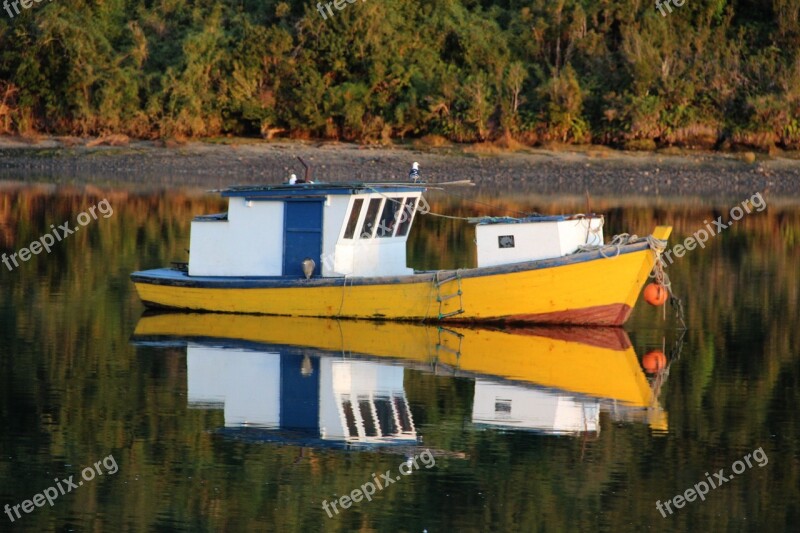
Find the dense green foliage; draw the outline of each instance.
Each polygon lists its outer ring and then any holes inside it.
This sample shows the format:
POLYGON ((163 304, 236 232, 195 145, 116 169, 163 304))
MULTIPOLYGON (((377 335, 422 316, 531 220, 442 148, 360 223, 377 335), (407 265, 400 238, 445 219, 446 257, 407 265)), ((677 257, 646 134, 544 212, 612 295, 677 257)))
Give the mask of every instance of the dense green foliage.
POLYGON ((644 148, 659 145, 800 147, 800 0, 692 0, 663 17, 651 2, 595 0, 369 0, 352 4, 324 19, 313 0, 216 2, 208 0, 57 0, 35 5, 12 19, 0 11, 0 132, 83 134, 122 133, 137 137, 208 136, 222 134, 308 137, 372 141, 432 135, 468 142, 515 138, 529 144, 548 142, 593 142, 644 148))

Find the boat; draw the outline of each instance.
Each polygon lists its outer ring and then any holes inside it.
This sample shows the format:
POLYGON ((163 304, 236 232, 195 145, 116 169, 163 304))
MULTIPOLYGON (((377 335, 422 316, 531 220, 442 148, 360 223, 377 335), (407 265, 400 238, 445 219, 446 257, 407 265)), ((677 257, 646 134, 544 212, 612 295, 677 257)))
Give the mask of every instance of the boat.
POLYGON ((189 264, 135 272, 130 276, 146 307, 209 312, 436 322, 537 323, 620 326, 628 319, 643 286, 665 248, 672 227, 659 225, 649 237, 603 241, 603 215, 582 215, 507 217, 482 217, 474 218, 477 264, 453 270, 415 270, 407 266, 406 245, 416 215, 430 210, 422 195, 427 186, 419 183, 306 183, 232 187, 216 191, 228 200, 228 212, 197 216, 191 223, 189 264))
POLYGON ((223 409, 226 434, 248 439, 327 447, 412 447, 419 437, 404 386, 404 371, 413 370, 474 380, 474 390, 471 423, 477 428, 532 431, 547 434, 574 435, 600 432, 600 412, 607 412, 613 420, 648 424, 657 433, 667 430, 667 416, 657 400, 658 389, 648 379, 623 328, 538 327, 499 329, 461 325, 451 326, 312 318, 201 313, 163 313, 141 317, 132 339, 138 345, 186 347, 188 402, 192 408, 223 409))

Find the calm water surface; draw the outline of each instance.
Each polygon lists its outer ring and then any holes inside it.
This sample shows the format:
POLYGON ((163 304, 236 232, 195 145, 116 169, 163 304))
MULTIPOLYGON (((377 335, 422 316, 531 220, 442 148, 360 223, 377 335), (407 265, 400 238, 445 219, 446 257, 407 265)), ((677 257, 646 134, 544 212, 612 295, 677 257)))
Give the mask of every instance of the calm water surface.
MULTIPOLYGON (((665 314, 640 302, 624 331, 539 328, 509 331, 216 315, 146 315, 127 276, 133 271, 186 259, 191 216, 220 210, 223 203, 199 190, 0 183, 0 251, 11 254, 45 233, 105 199, 114 209, 12 271, 0 266, 0 504, 12 509, 0 516, 1 531, 638 531, 642 530, 793 531, 800 520, 800 313, 798 309, 800 258, 800 210, 794 201, 767 197, 768 208, 745 217, 666 269, 684 306, 687 331, 682 335, 671 309, 665 314), (660 512, 656 506, 719 474, 729 480, 694 501, 660 512), (370 483, 376 494, 329 515, 322 506, 370 483), (51 488, 57 496, 17 518, 12 508, 51 488)), ((690 199, 594 198, 590 209, 607 214, 606 238, 623 231, 645 235, 659 222, 675 226, 674 245, 745 198, 690 199)), ((586 198, 538 196, 522 189, 513 195, 480 191, 428 195, 435 211, 463 215, 533 211, 552 213, 587 211, 586 198)), ((474 260, 471 227, 456 221, 421 216, 413 229, 409 263, 419 268, 464 266, 474 260)))

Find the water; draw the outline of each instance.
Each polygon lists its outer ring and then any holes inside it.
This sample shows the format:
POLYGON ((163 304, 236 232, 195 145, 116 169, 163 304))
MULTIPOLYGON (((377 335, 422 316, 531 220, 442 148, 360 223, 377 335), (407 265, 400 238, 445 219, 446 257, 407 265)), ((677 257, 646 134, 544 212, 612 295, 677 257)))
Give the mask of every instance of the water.
MULTIPOLYGON (((767 198, 767 209, 749 214, 666 269, 683 301, 688 330, 682 337, 673 314, 639 303, 623 332, 533 328, 520 332, 328 321, 193 315, 175 317, 145 316, 128 276, 133 271, 185 259, 191 216, 218 211, 224 204, 199 190, 26 184, 0 187, 0 250, 10 254, 66 221, 75 228, 78 214, 106 198, 113 209, 12 271, 0 264, 0 506, 10 505, 15 522, 0 514, 0 530, 363 531, 793 530, 800 517, 800 418, 796 413, 800 392, 798 277, 800 270, 800 209, 791 199, 767 198), (741 472, 702 497, 668 512, 663 503, 721 472, 728 479, 734 468, 741 472), (14 517, 13 507, 53 486, 55 500, 14 517), (375 486, 371 499, 332 509, 330 503, 357 489, 368 492, 375 486), (660 362, 653 350, 666 352, 665 370, 649 374, 660 362), (376 486, 387 472, 395 481, 379 490, 376 486), (324 436, 318 427, 321 414, 328 417, 324 436)), ((591 210, 607 213, 606 236, 626 231, 644 235, 661 222, 676 227, 670 244, 678 243, 746 198, 592 198, 591 210)), ((522 188, 514 193, 473 190, 461 196, 428 195, 434 211, 465 215, 534 210, 549 213, 587 211, 585 197, 539 196, 522 188)), ((417 268, 452 267, 475 261, 469 226, 458 221, 422 217, 413 229, 409 263, 417 268)))

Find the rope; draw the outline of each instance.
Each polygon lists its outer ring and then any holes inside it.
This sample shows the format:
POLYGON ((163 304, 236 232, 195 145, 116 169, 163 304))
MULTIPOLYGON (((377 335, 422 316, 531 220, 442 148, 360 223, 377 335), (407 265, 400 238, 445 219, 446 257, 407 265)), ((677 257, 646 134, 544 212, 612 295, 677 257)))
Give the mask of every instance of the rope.
POLYGON ((378 190, 373 187, 367 187, 367 190, 368 189, 374 193, 379 195, 387 199, 388 200, 398 204, 402 207, 404 204, 404 199, 399 200, 391 197, 378 190))
MULTIPOLYGON (((440 214, 434 213, 430 211, 425 212, 419 211, 418 212, 423 215, 430 215, 443 218, 458 220, 470 221, 475 220, 474 217, 462 217, 440 214)), ((403 201, 395 199, 372 187, 368 187, 372 192, 381 196, 385 198, 389 201, 399 204, 402 209, 404 204, 403 201)))
POLYGON ((601 236, 605 220, 603 216, 596 217, 598 216, 587 215, 583 213, 574 214, 576 221, 576 226, 586 227, 586 236, 584 240, 586 242, 590 241, 590 235, 594 235, 591 241, 598 241, 602 242, 601 236), (592 227, 592 219, 594 219, 599 217, 600 223, 596 227, 592 227), (589 222, 584 225, 585 221, 589 222))
POLYGON ((667 248, 667 241, 658 239, 651 235, 642 238, 634 234, 623 233, 614 236, 608 245, 580 245, 574 253, 597 252, 605 258, 614 258, 620 254, 622 246, 646 241, 655 256, 654 266, 649 276, 654 279, 656 283, 661 285, 668 291, 670 305, 675 308, 677 320, 681 323, 682 328, 686 329, 682 301, 674 295, 669 277, 664 270, 661 255, 667 248), (606 253, 613 249, 613 254, 606 253))
MULTIPOLYGON (((447 193, 449 195, 454 195, 459 197, 463 199, 464 201, 490 208, 499 212, 500 208, 494 205, 469 198, 464 194, 460 194, 456 191, 448 190, 447 193)), ((527 217, 528 216, 542 216, 540 213, 536 212, 527 213, 511 209, 507 209, 507 212, 513 213, 527 217)))
POLYGON ((671 280, 664 270, 663 262, 661 259, 660 254, 657 254, 655 263, 652 271, 649 276, 654 279, 656 283, 663 286, 668 291, 670 304, 675 310, 677 320, 681 323, 682 329, 687 330, 684 318, 684 312, 682 302, 679 298, 674 295, 671 284, 671 280))
POLYGON ((622 246, 633 244, 640 242, 646 241, 657 257, 666 249, 667 241, 658 239, 650 235, 643 237, 633 234, 623 233, 614 236, 608 244, 598 245, 580 245, 573 254, 589 252, 598 252, 605 258, 611 258, 616 257, 620 254, 622 246), (608 254, 608 252, 613 250, 614 254, 608 254))
POLYGON ((464 217, 448 215, 440 214, 429 211, 427 212, 420 212, 420 214, 449 219, 457 220, 461 220, 469 222, 473 222, 477 220, 481 220, 481 218, 469 217, 464 217))
MULTIPOLYGON (((484 221, 504 221, 504 220, 516 222, 522 220, 521 218, 511 217, 484 216, 478 217, 466 217, 436 213, 429 211, 419 211, 419 214, 454 220, 459 220, 474 224, 484 221)), ((383 197, 390 201, 398 204, 402 207, 404 202, 391 197, 380 191, 372 187, 365 187, 371 191, 383 197)), ((546 216, 536 212, 526 213, 513 210, 508 211, 523 215, 526 217, 531 217, 546 216)), ((462 196, 466 201, 470 201, 477 204, 495 208, 497 207, 487 203, 466 199, 468 198, 462 196)), ((577 217, 579 221, 587 217, 581 213, 577 217)), ((602 227, 595 229, 589 229, 594 233, 598 233, 602 227)))
POLYGON ((347 279, 348 275, 346 273, 344 276, 342 295, 338 317, 342 316, 343 307, 345 300, 345 292, 347 279))
POLYGON ((426 322, 429 316, 432 304, 432 300, 434 288, 436 284, 438 273, 434 273, 431 278, 431 282, 428 296, 425 316, 422 322, 426 322))

